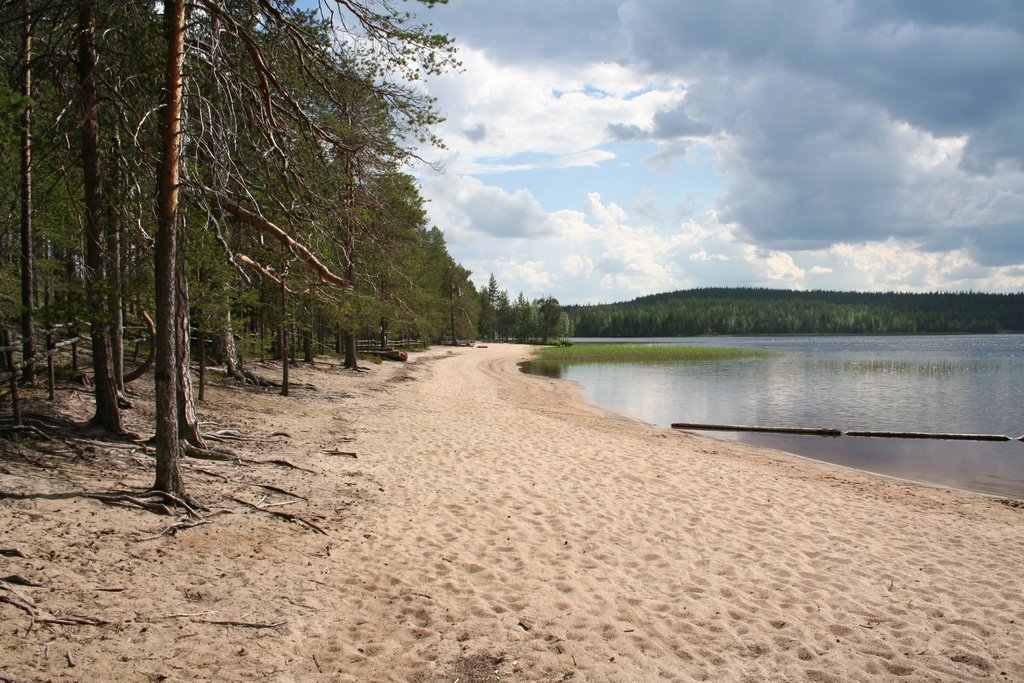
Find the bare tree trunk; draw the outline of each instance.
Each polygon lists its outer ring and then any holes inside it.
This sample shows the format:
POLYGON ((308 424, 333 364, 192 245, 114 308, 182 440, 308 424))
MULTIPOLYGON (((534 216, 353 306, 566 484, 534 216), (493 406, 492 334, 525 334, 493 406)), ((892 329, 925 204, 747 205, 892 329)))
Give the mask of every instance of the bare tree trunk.
POLYGON ((454 271, 450 269, 449 276, 449 314, 451 338, 453 347, 458 345, 455 312, 455 305, 456 287, 454 277, 454 271))
POLYGON ((96 90, 97 54, 95 42, 95 4, 93 0, 82 0, 79 5, 79 58, 78 71, 83 118, 82 125, 82 157, 85 198, 85 247, 86 279, 90 310, 96 409, 92 422, 108 431, 123 432, 123 425, 117 398, 117 381, 114 376, 111 348, 111 330, 107 320, 109 312, 109 295, 106 289, 106 261, 104 231, 102 222, 103 202, 99 154, 98 102, 96 90))
POLYGON ((216 330, 212 333, 213 355, 217 362, 223 362, 228 375, 242 382, 249 381, 256 381, 256 378, 245 370, 243 359, 235 342, 230 308, 225 308, 223 316, 219 320, 216 330))
MULTIPOLYGON (((33 357, 33 317, 32 313, 34 294, 33 290, 34 270, 32 242, 32 148, 31 140, 32 120, 32 70, 31 66, 32 52, 32 19, 29 15, 25 20, 23 30, 23 62, 22 93, 26 100, 26 105, 22 117, 22 150, 21 225, 21 320, 23 351, 23 359, 27 360, 33 357)), ((33 383, 35 379, 35 364, 29 364, 24 368, 22 376, 25 383, 33 383)))
MULTIPOLYGON (((346 278, 354 287, 356 282, 355 255, 355 223, 354 212, 356 195, 355 194, 355 161, 350 154, 346 160, 346 188, 344 198, 344 204, 348 210, 345 215, 346 221, 344 237, 344 246, 346 269, 346 278)), ((357 345, 355 335, 351 328, 346 328, 343 333, 345 357, 343 366, 347 369, 354 370, 359 370, 357 354, 357 345)), ((353 122, 349 114, 349 125, 353 122)))
POLYGON ((282 365, 282 379, 281 396, 289 396, 289 347, 286 332, 286 305, 287 289, 285 281, 286 264, 286 260, 282 258, 280 294, 281 296, 281 305, 279 331, 279 345, 280 357, 282 365))
POLYGON ((206 341, 204 332, 200 332, 198 337, 199 345, 198 353, 199 373, 199 383, 197 401, 205 401, 206 373, 206 341))
POLYGON ((303 326, 302 333, 303 363, 314 363, 313 344, 313 312, 311 307, 308 319, 308 324, 303 326))
MULTIPOLYGON (((115 217, 110 216, 106 232, 106 260, 107 282, 109 289, 109 313, 111 324, 111 345, 112 361, 116 390, 119 396, 124 397, 124 361, 123 338, 124 328, 123 305, 123 281, 121 269, 121 223, 115 217)), ((115 138, 118 150, 120 150, 120 140, 115 131, 115 138)), ((115 175, 114 182, 115 188, 121 179, 115 175)), ((114 173, 118 175, 117 164, 114 164, 114 173)))
POLYGON ((176 302, 177 212, 178 208, 181 110, 183 89, 182 70, 184 56, 185 0, 164 0, 165 27, 168 46, 161 118, 161 152, 158 185, 158 224, 155 249, 156 335, 156 438, 157 444, 155 489, 176 495, 184 494, 179 464, 182 449, 178 437, 176 351, 176 302))
POLYGON ((357 344, 355 334, 350 330, 346 329, 343 333, 344 341, 344 349, 345 357, 344 366, 346 369, 359 370, 357 355, 357 344))
POLYGON ((191 378, 191 350, 190 335, 191 331, 187 277, 184 259, 184 231, 179 231, 177 249, 175 283, 176 308, 175 315, 175 344, 177 379, 178 432, 180 440, 198 447, 205 447, 199 427, 195 406, 195 395, 191 378))

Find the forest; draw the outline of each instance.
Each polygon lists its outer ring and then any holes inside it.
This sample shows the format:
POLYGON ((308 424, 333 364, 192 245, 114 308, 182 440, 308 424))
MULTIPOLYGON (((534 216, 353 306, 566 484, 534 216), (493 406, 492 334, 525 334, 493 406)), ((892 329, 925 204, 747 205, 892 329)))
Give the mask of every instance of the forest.
POLYGON ((965 292, 959 293, 875 293, 779 290, 763 288, 704 288, 652 295, 621 303, 565 306, 564 310, 577 337, 664 337, 710 335, 796 334, 938 334, 1024 332, 1024 293, 998 294, 965 292))
POLYGON ((7 78, 0 82, 0 202, 7 216, 0 228, 0 359, 22 385, 36 382, 40 353, 79 334, 88 352, 96 409, 91 425, 113 434, 123 433, 122 411, 131 410, 124 387, 142 372, 152 372, 156 383, 156 490, 178 500, 185 494, 176 462, 186 452, 200 452, 207 446, 195 418, 192 366, 199 354, 241 383, 265 382, 246 366, 255 357, 306 357, 328 349, 343 355, 346 367, 357 368, 356 337, 456 340, 475 336, 482 303, 468 271, 451 257, 440 228, 430 225, 411 168, 427 164, 419 150, 444 146, 431 130, 442 118, 420 85, 423 77, 458 68, 454 44, 408 10, 413 4, 428 10, 437 0, 406 4, 380 0, 322 0, 304 11, 291 0, 0 0, 0 55, 7 78), (153 353, 140 368, 126 368, 125 340, 141 336, 153 353))

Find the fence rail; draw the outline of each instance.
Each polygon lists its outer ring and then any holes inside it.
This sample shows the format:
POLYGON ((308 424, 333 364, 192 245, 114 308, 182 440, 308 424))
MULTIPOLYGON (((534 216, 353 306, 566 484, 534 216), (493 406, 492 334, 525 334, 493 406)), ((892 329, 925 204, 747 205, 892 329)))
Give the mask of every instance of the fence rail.
POLYGON ((361 352, 368 351, 378 351, 394 349, 403 349, 421 347, 426 345, 422 340, 405 339, 395 340, 388 340, 386 346, 382 347, 378 339, 364 339, 357 341, 357 350, 361 352))

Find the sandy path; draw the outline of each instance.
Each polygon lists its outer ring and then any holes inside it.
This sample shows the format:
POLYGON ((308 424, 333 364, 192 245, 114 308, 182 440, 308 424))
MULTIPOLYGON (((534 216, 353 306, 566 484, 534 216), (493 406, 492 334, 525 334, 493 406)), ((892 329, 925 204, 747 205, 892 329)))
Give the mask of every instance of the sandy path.
MULTIPOLYGON (((173 538, 139 542, 157 526, 146 513, 109 510, 88 500, 59 505, 101 527, 131 515, 127 541, 100 541, 89 562, 60 561, 52 500, 0 501, 0 519, 22 524, 1 546, 27 547, 31 558, 58 551, 57 561, 35 563, 39 575, 68 588, 35 597, 56 613, 81 601, 116 622, 98 631, 67 627, 3 628, 0 671, 22 680, 72 679, 406 681, 577 680, 1024 681, 1024 512, 993 498, 902 483, 730 443, 652 428, 585 405, 574 385, 519 375, 512 364, 526 349, 497 344, 487 348, 433 351, 404 366, 388 364, 359 377, 315 370, 298 373, 321 388, 290 399, 225 393, 217 405, 221 415, 264 435, 283 428, 293 439, 271 450, 318 473, 290 472, 267 479, 311 500, 285 509, 315 516, 331 533, 326 538, 241 509, 173 538), (205 617, 285 624, 271 629, 244 629, 197 623, 205 617), (114 567, 130 590, 97 594, 95 584, 114 567), (357 451, 357 460, 322 455, 330 448, 357 451), (68 669, 62 651, 74 649, 77 667, 68 669), (219 616, 153 618, 208 612, 219 616)), ((0 570, 11 566, 33 562, 0 558, 0 570)), ((1 605, 4 620, 21 614, 1 605)))

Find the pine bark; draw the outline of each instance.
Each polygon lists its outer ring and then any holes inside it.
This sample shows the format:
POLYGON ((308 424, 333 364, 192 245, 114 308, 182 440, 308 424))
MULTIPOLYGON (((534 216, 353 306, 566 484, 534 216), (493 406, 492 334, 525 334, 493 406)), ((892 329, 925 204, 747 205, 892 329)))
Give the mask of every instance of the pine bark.
POLYGON ((114 375, 109 318, 109 296, 106 279, 105 233, 103 223, 103 194, 100 169, 98 100, 96 88, 98 61, 95 37, 95 1, 83 0, 79 5, 79 60, 78 69, 82 114, 81 143, 84 189, 85 256, 87 295, 89 300, 90 312, 96 410, 92 423, 110 432, 123 432, 123 423, 117 399, 117 380, 114 375))
POLYGON ((344 366, 346 369, 359 370, 357 355, 357 344, 355 334, 350 330, 346 329, 343 333, 344 341, 344 349, 345 357, 344 366))
POLYGON ((230 309, 226 307, 217 324, 217 329, 212 333, 213 355, 216 362, 223 363, 227 374, 244 383, 248 378, 242 357, 235 341, 231 313, 230 309))
MULTIPOLYGON (((21 215, 21 321, 24 360, 34 357, 34 342, 33 335, 34 265, 32 243, 32 145, 31 137, 32 123, 32 70, 31 66, 32 52, 32 20, 30 16, 25 19, 23 37, 23 56, 22 93, 26 100, 26 105, 22 117, 22 141, 21 152, 22 160, 21 215)), ((35 364, 28 364, 23 371, 22 377, 26 385, 35 381, 35 364)))
POLYGON ((181 446, 178 436, 177 375, 175 368, 176 353, 176 287, 177 227, 182 95, 183 91, 182 70, 184 56, 185 0, 164 0, 164 6, 167 53, 164 76, 165 80, 161 113, 161 152, 158 183, 158 223, 155 248, 156 329, 155 392, 157 454, 155 489, 176 495, 184 494, 180 471, 181 446))
POLYGON ((199 427, 195 406, 195 394, 191 378, 191 345, 190 341, 191 327, 187 277, 184 260, 184 235, 179 234, 177 248, 175 287, 176 302, 175 307, 175 330, 176 340, 175 344, 176 360, 175 365, 178 375, 176 385, 178 413, 178 427, 179 439, 198 447, 205 447, 199 427))

